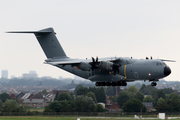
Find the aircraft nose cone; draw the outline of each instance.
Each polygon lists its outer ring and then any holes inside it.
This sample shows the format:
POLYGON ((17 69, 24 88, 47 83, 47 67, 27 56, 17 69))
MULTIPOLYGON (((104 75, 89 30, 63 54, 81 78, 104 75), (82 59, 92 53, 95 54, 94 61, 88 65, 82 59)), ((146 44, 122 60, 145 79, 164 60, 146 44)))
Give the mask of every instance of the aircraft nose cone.
POLYGON ((167 66, 165 66, 164 69, 164 75, 167 76, 171 73, 171 69, 167 66))

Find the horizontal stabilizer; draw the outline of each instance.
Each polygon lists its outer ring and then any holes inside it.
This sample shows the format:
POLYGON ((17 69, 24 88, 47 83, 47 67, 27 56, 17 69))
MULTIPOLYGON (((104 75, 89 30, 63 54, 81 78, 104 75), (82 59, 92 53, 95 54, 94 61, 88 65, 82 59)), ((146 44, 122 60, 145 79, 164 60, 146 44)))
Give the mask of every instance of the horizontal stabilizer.
POLYGON ((50 33, 54 32, 53 28, 46 28, 48 29, 44 29, 39 31, 10 31, 6 33, 30 33, 39 34, 37 33, 42 34, 50 33))
POLYGON ((46 32, 34 31, 16 31, 18 32, 13 31, 11 32, 5 32, 8 33, 52 33, 50 32, 46 32))

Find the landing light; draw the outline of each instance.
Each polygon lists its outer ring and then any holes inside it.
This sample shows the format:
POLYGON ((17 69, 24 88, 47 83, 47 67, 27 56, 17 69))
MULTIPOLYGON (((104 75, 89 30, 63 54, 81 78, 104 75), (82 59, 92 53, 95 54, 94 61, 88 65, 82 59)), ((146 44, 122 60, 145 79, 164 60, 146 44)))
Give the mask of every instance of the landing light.
POLYGON ((151 76, 151 73, 147 74, 150 76, 151 76))

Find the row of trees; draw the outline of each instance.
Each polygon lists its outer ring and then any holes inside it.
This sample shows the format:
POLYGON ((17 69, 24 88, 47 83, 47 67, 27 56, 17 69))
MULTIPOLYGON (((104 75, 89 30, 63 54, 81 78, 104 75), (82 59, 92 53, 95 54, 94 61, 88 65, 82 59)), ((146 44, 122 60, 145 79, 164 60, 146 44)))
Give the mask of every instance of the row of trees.
POLYGON ((102 102, 102 103, 106 103, 106 93, 104 88, 102 87, 84 87, 80 84, 76 87, 75 91, 75 95, 77 96, 80 95, 85 95, 89 92, 95 93, 94 94, 96 98, 97 102, 97 103, 102 102))
POLYGON ((27 106, 25 106, 19 105, 17 101, 13 99, 10 98, 9 94, 5 93, 1 93, 3 94, 0 94, 0 112, 27 112, 29 110, 27 106))
POLYGON ((145 106, 142 104, 143 98, 144 100, 144 95, 140 92, 139 91, 135 86, 131 86, 127 88, 127 89, 120 92, 119 93, 117 97, 117 102, 121 108, 122 108, 124 112, 140 112, 141 108, 144 113, 146 110, 145 106))
POLYGON ((118 96, 115 96, 110 99, 114 102, 117 102, 124 111, 125 112, 140 112, 140 110, 145 111, 145 107, 143 106, 142 102, 152 102, 154 107, 156 108, 158 112, 178 112, 179 109, 180 111, 180 98, 178 94, 176 93, 172 93, 174 92, 173 90, 168 88, 164 89, 156 89, 155 87, 143 85, 142 86, 139 90, 134 86, 131 86, 124 90, 119 92, 118 96), (145 97, 144 98, 144 94, 149 94, 145 97))
MULTIPOLYGON (((147 85, 147 86, 143 84, 140 89, 139 89, 134 86, 129 86, 129 87, 122 90, 118 87, 118 96, 115 95, 116 91, 116 88, 114 87, 97 87, 99 88, 93 87, 83 87, 82 85, 78 85, 75 90, 75 95, 85 95, 89 92, 93 92, 90 94, 94 93, 95 95, 94 97, 90 96, 88 96, 94 99, 97 98, 94 101, 106 103, 106 95, 112 95, 110 98, 111 102, 117 102, 124 111, 125 112, 140 112, 140 110, 144 111, 145 113, 146 109, 142 102, 152 102, 154 107, 155 108, 160 112, 164 110, 158 106, 163 106, 158 104, 159 99, 163 99, 165 103, 163 104, 166 105, 166 108, 170 106, 168 105, 172 105, 173 100, 170 99, 172 99, 171 94, 175 94, 173 90, 169 88, 161 89, 156 89, 156 88, 149 85, 147 85), (147 95, 145 98, 144 95, 147 95), (114 95, 116 96, 113 96, 114 95)), ((168 111, 174 111, 174 108, 170 107, 173 109, 168 109, 168 111)), ((179 96, 178 94, 175 95, 179 96)), ((179 99, 178 97, 176 100, 176 102, 178 98, 179 99)))
MULTIPOLYGON (((65 112, 75 112, 73 111, 82 112, 99 111, 97 110, 98 106, 95 104, 101 102, 106 103, 106 92, 115 89, 112 87, 106 87, 108 88, 102 87, 83 87, 82 85, 78 85, 75 90, 75 100, 72 93, 61 93, 60 95, 56 96, 56 101, 52 103, 47 107, 45 111, 51 111, 61 112, 59 110, 62 110, 65 112), (66 108, 68 109, 63 109, 67 107, 64 106, 70 106, 66 108), (55 105, 56 107, 56 108, 54 108, 55 105), (84 109, 83 107, 84 105, 84 109)), ((145 113, 146 109, 142 102, 153 102, 154 105, 156 105, 158 100, 161 96, 163 98, 165 97, 165 93, 161 90, 154 89, 152 93, 152 98, 150 95, 145 98, 144 99, 144 94, 139 91, 135 86, 131 86, 126 89, 122 90, 118 90, 120 91, 118 95, 110 98, 113 102, 117 102, 124 111, 125 112, 138 112, 142 109, 145 113)), ((146 86, 143 85, 144 88, 139 89, 141 90, 146 89, 146 86)))
MULTIPOLYGON (((154 87, 150 86, 142 85, 143 86, 139 89, 134 86, 131 86, 123 90, 119 89, 118 91, 120 91, 118 95, 119 96, 114 96, 110 97, 111 101, 113 102, 117 102, 124 111, 125 112, 140 112, 141 109, 145 113, 146 109, 142 102, 152 102, 154 107, 156 108, 158 112, 178 112, 180 109, 180 98, 178 94, 176 93, 172 93, 175 92, 171 89, 163 89, 159 90, 154 87), (145 97, 144 98, 144 94, 149 94, 145 97)), ((100 112, 105 111, 107 110, 102 107, 102 105, 98 104, 99 102, 106 103, 106 94, 109 93, 115 94, 114 89, 114 87, 83 87, 82 85, 78 85, 75 90, 75 94, 71 93, 62 93, 58 95, 58 92, 57 94, 54 102, 50 103, 50 105, 45 108, 45 112, 100 112)), ((20 112, 27 111, 27 108, 20 105, 14 100, 9 100, 11 99, 9 95, 5 93, 1 94, 0 95, 0 111, 5 112, 20 112)), ((45 94, 48 92, 45 90, 41 92, 45 94)))
POLYGON ((169 95, 164 99, 162 97, 158 99, 157 106, 156 107, 157 111, 164 112, 179 112, 180 110, 180 96, 176 93, 172 93, 169 95))
POLYGON ((4 102, 0 101, 0 112, 27 112, 28 111, 28 107, 20 105, 14 100, 10 99, 8 99, 3 103, 4 102))
POLYGON ((103 112, 107 110, 105 109, 104 109, 102 105, 98 104, 96 104, 97 102, 95 94, 93 92, 89 92, 85 95, 77 95, 75 99, 72 98, 70 94, 71 93, 62 93, 58 95, 57 99, 53 102, 50 103, 49 106, 46 106, 44 112, 103 112))

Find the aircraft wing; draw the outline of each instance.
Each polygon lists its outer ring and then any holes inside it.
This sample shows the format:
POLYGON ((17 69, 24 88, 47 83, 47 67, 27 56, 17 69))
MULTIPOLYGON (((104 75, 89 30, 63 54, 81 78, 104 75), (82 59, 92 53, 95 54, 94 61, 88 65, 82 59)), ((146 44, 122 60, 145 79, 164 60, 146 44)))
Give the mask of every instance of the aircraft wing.
MULTIPOLYGON (((92 59, 84 59, 86 60, 80 59, 75 59, 67 58, 69 59, 65 58, 67 59, 59 59, 58 61, 58 59, 54 61, 53 59, 51 60, 44 60, 46 61, 45 64, 58 65, 69 65, 78 64, 82 62, 87 63, 91 63, 92 61, 92 59)), ((107 57, 109 58, 101 58, 97 61, 99 62, 104 61, 109 61, 113 62, 121 59, 119 58, 113 57, 115 58, 111 57, 107 57)))
POLYGON ((58 65, 66 65, 77 64, 81 62, 79 59, 64 59, 66 60, 61 59, 63 60, 51 61, 46 61, 45 64, 58 65))
POLYGON ((171 60, 159 59, 162 61, 172 62, 176 62, 177 61, 171 60))

